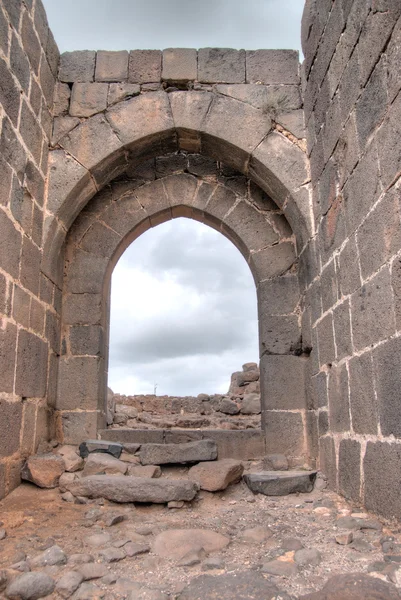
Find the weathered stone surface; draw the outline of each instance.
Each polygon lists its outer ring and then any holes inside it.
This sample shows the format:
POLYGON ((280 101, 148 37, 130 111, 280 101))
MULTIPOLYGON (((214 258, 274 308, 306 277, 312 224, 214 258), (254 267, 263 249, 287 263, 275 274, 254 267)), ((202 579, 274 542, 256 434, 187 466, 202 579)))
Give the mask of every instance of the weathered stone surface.
POLYGON ((74 83, 72 91, 70 106, 69 112, 71 116, 78 117, 89 117, 97 113, 105 110, 107 106, 108 90, 108 85, 103 83, 74 83))
POLYGON ((176 82, 180 83, 190 81, 197 79, 197 53, 195 49, 177 48, 170 48, 163 51, 162 66, 162 79, 169 82, 176 82))
POLYGON ((269 454, 262 459, 263 467, 265 471, 287 471, 289 467, 287 459, 285 455, 281 454, 269 454))
POLYGON ((230 539, 220 534, 210 530, 196 529, 169 529, 157 535, 152 546, 152 551, 159 556, 176 560, 180 560, 191 551, 202 548, 208 553, 215 552, 223 549, 230 543, 230 539))
POLYGON ((218 407, 218 411, 225 414, 232 415, 238 414, 240 411, 240 407, 233 401, 228 398, 223 398, 218 407))
POLYGON ((261 413, 261 401, 260 394, 251 393, 244 395, 242 400, 240 410, 241 414, 248 415, 256 415, 261 413))
POLYGON ((313 491, 313 485, 316 475, 316 471, 307 472, 303 471, 267 471, 259 473, 252 473, 244 475, 244 479, 248 486, 253 492, 271 496, 278 496, 301 492, 305 493, 313 491))
POLYGON ((96 58, 95 81, 104 82, 122 82, 127 80, 128 72, 128 51, 98 51, 96 58))
POLYGON ((140 86, 137 84, 113 83, 109 85, 108 100, 108 105, 112 105, 117 103, 128 98, 136 96, 140 94, 140 86))
POLYGON ((215 442, 211 440, 200 440, 198 441, 180 444, 143 444, 139 452, 140 460, 143 465, 157 465, 173 463, 186 463, 215 460, 217 457, 217 446, 215 442))
POLYGON ((65 470, 68 472, 74 472, 80 470, 84 466, 84 462, 82 458, 78 455, 75 447, 71 446, 63 446, 57 449, 57 454, 61 455, 64 461, 65 465, 65 470))
POLYGON ((290 578, 295 576, 298 571, 296 564, 292 562, 280 560, 272 560, 264 563, 261 569, 263 573, 267 573, 271 575, 290 578))
POLYGON ((78 588, 84 579, 81 573, 76 571, 67 571, 58 581, 56 587, 56 592, 63 598, 69 598, 78 588))
POLYGON ((65 464, 63 458, 55 454, 44 454, 42 455, 35 455, 28 458, 21 472, 21 478, 27 481, 29 481, 42 488, 53 488, 57 487, 60 476, 65 472, 65 464))
POLYGON ((371 598, 377 600, 399 600, 401 596, 395 586, 376 578, 363 574, 356 573, 354 574, 337 575, 329 579, 321 591, 314 593, 301 596, 299 600, 364 600, 371 598))
POLYGON ((113 501, 122 503, 129 502, 144 502, 165 503, 174 500, 180 500, 191 501, 195 496, 198 490, 198 485, 192 481, 180 480, 172 480, 123 476, 97 475, 85 477, 68 485, 68 489, 76 496, 81 496, 93 498, 105 498, 113 501))
POLYGON ((67 83, 78 82, 93 82, 95 67, 96 52, 84 50, 82 51, 65 52, 60 57, 59 80, 67 83))
POLYGON ((55 582, 49 575, 39 572, 33 573, 25 573, 19 576, 7 587, 6 592, 7 598, 14 600, 35 600, 47 596, 53 592, 55 587, 55 582))
POLYGON ((67 557, 63 550, 57 545, 54 545, 49 548, 29 561, 31 567, 35 568, 40 567, 62 565, 66 564, 67 561, 67 557))
POLYGON ((252 571, 244 571, 239 573, 225 574, 218 576, 202 575, 192 579, 188 586, 178 595, 178 600, 204 600, 206 597, 209 600, 231 600, 236 597, 241 598, 241 600, 252 600, 256 598, 262 598, 265 600, 273 600, 279 596, 287 600, 287 595, 279 590, 275 585, 256 572, 252 571))
POLYGON ((247 83, 279 84, 295 84, 299 83, 299 63, 298 52, 291 50, 258 50, 254 51, 246 51, 246 58, 247 83))
POLYGON ((128 475, 133 477, 137 477, 156 478, 160 477, 162 473, 159 466, 149 465, 144 466, 142 465, 136 465, 128 467, 128 475))
POLYGON ((117 441, 107 441, 107 439, 100 440, 87 440, 79 445, 80 456, 85 459, 89 454, 94 452, 107 453, 116 458, 120 458, 123 450, 123 445, 117 441))
POLYGON ((128 467, 127 463, 104 453, 93 453, 88 456, 83 472, 83 476, 85 477, 93 475, 99 475, 103 474, 110 475, 124 475, 127 471, 128 467))
POLYGON ((135 50, 130 52, 129 61, 128 81, 131 83, 138 83, 159 82, 161 77, 161 61, 162 55, 159 50, 135 50))
POLYGON ((245 52, 242 50, 237 50, 222 48, 203 48, 198 51, 198 81, 208 83, 245 83, 245 52))
POLYGON ((191 480, 199 482, 200 488, 209 491, 216 491, 226 489, 230 483, 234 483, 240 479, 244 470, 241 462, 233 459, 224 459, 216 461, 199 463, 189 470, 188 476, 191 480))

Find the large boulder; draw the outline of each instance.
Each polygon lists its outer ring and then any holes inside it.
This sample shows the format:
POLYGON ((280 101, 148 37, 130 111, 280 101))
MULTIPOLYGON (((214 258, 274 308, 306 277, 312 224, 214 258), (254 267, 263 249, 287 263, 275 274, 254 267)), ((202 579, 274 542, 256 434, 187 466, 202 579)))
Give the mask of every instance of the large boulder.
POLYGON ((250 489, 256 493, 261 493, 268 496, 280 496, 298 492, 305 493, 312 492, 314 481, 316 477, 316 471, 266 471, 258 473, 251 473, 244 475, 244 479, 250 489))
POLYGON ((260 394, 252 393, 244 395, 241 405, 241 413, 246 415, 261 414, 261 401, 260 394))
POLYGON ((194 498, 199 489, 198 483, 188 480, 173 480, 124 476, 95 475, 81 478, 67 485, 68 489, 73 495, 94 498, 104 498, 112 501, 121 503, 132 502, 141 502, 164 503, 181 500, 190 501, 194 498))
POLYGON ((230 544, 230 538, 211 530, 195 529, 171 529, 162 532, 157 535, 153 543, 152 549, 154 553, 163 558, 170 558, 176 560, 180 560, 190 552, 203 548, 207 554, 221 550, 230 544))
POLYGON ((65 463, 63 457, 56 454, 49 453, 47 454, 33 455, 28 458, 21 471, 21 478, 32 483, 42 488, 54 488, 58 486, 59 478, 65 471, 65 463))
POLYGON ((86 477, 92 475, 99 475, 103 474, 112 475, 123 475, 127 472, 128 466, 127 462, 122 461, 108 454, 102 453, 93 453, 88 456, 83 472, 83 476, 86 477))
POLYGON ((397 588, 393 585, 376 578, 360 573, 337 575, 330 578, 326 583, 322 590, 309 594, 300 597, 299 600, 401 600, 401 594, 397 588))
POLYGON ((228 398, 223 398, 220 403, 218 407, 218 411, 225 414, 234 415, 239 414, 240 410, 239 406, 233 401, 228 398))
POLYGON ((224 459, 215 461, 199 463, 190 469, 188 475, 191 480, 197 481, 200 485, 201 489, 213 492, 226 489, 229 484, 240 480, 244 469, 242 464, 240 461, 233 459, 224 459))
POLYGON ((143 444, 139 452, 140 461, 144 465, 155 465, 181 463, 191 463, 214 460, 217 458, 217 446, 215 441, 211 440, 199 440, 199 441, 177 444, 143 444))

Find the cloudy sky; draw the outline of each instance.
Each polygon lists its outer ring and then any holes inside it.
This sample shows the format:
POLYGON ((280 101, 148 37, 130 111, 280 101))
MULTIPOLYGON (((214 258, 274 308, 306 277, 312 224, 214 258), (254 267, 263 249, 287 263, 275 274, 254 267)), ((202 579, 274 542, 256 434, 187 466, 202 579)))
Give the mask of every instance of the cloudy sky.
MULTIPOLYGON (((247 264, 237 249, 219 233, 199 223, 180 218, 161 225, 145 233, 126 250, 114 270, 112 284, 109 384, 114 391, 127 394, 152 393, 156 384, 158 395, 196 395, 200 393, 224 393, 228 389, 230 374, 246 362, 258 361, 257 311, 255 286, 247 264)), ((264 48, 290 48, 300 50, 300 24, 304 1, 298 0, 165 0, 44 0, 49 22, 61 52, 77 49, 119 49, 216 46, 251 49, 264 48)))

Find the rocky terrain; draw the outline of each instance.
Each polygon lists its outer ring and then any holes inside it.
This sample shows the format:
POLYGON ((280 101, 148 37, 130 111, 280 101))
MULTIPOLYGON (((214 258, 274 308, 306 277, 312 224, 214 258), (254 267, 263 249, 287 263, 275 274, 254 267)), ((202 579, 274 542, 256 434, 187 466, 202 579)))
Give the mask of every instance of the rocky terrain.
POLYGON ((26 482, 1 502, 0 557, 0 598, 30 600, 42 598, 161 600, 239 599, 303 600, 382 600, 401 599, 401 531, 398 524, 382 522, 327 490, 325 478, 317 472, 288 470, 286 458, 281 455, 269 455, 258 461, 218 460, 215 443, 210 440, 180 444, 128 444, 124 446, 103 441, 84 442, 79 449, 69 446, 46 448, 47 452, 29 458, 23 470, 26 482))
POLYGON ((147 395, 138 395, 128 396, 114 393, 109 389, 108 402, 108 425, 112 428, 129 427, 135 429, 149 429, 190 428, 195 429, 210 428, 235 430, 246 429, 259 429, 261 422, 260 415, 261 411, 260 390, 260 372, 257 363, 245 363, 241 371, 232 374, 230 386, 226 395, 216 394, 212 395, 200 394, 196 397, 178 397, 147 395))

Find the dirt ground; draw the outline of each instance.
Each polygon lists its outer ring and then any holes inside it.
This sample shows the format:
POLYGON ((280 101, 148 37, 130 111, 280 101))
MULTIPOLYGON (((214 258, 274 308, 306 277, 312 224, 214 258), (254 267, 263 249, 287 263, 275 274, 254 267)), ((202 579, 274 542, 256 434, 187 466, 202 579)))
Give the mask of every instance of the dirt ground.
MULTIPOLYGON (((391 526, 381 523, 328 490, 278 497, 255 496, 243 482, 231 486, 222 492, 212 493, 201 491, 196 500, 178 509, 170 509, 163 505, 119 505, 106 501, 95 501, 86 505, 62 501, 59 489, 46 490, 24 483, 0 503, 0 519, 7 536, 0 542, 0 568, 5 569, 21 561, 28 561, 56 543, 69 558, 72 554, 84 553, 92 555, 95 562, 101 562, 101 549, 122 546, 124 542, 131 541, 151 546, 150 552, 108 564, 107 568, 114 577, 92 580, 92 587, 83 594, 78 591, 71 598, 100 598, 111 599, 128 597, 123 585, 128 580, 159 590, 170 598, 175 598, 192 578, 206 571, 208 565, 203 561, 191 566, 178 566, 177 561, 157 556, 152 549, 152 543, 158 533, 168 529, 206 529, 218 532, 230 538, 230 545, 212 556, 219 559, 216 569, 208 570, 209 575, 249 570, 260 571, 294 598, 321 588, 329 577, 338 573, 370 571, 382 579, 396 581, 398 563, 384 560, 381 542, 389 536, 393 536, 395 543, 401 541, 400 530, 395 522, 391 526), (320 556, 313 564, 298 564, 294 562, 293 538, 300 542, 304 548, 317 550, 320 556), (265 565, 275 559, 296 565, 296 572, 288 576, 271 575, 265 565), (110 512, 124 514, 125 520, 109 527, 103 526, 102 517, 110 512), (95 547, 87 542, 90 535, 107 532, 111 538, 105 544, 95 547), (338 525, 338 518, 355 515, 360 526, 341 529, 338 525), (267 540, 258 540, 258 535, 247 538, 242 532, 255 528, 268 530, 267 540), (336 536, 348 536, 351 531, 353 542, 344 545, 337 543, 336 536), (98 519, 94 520, 88 512, 94 508, 99 509, 98 519), (363 521, 370 528, 360 528, 363 521)), ((72 567, 68 565, 48 566, 41 569, 57 580, 72 567)), ((164 469, 163 476, 182 477, 186 472, 185 468, 164 469)), ((61 598, 54 591, 48 598, 61 598)))

